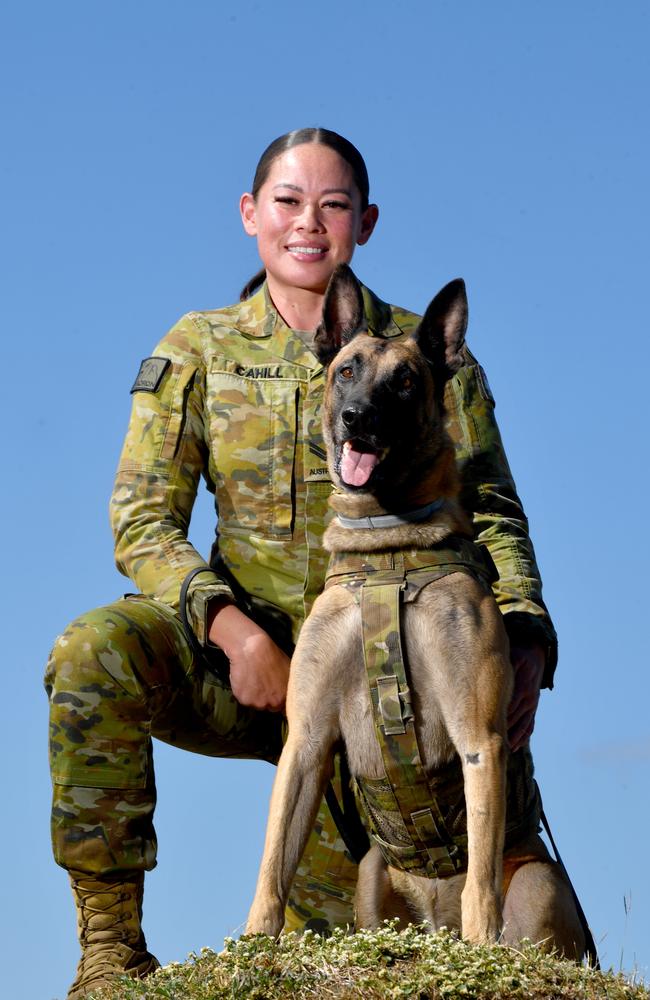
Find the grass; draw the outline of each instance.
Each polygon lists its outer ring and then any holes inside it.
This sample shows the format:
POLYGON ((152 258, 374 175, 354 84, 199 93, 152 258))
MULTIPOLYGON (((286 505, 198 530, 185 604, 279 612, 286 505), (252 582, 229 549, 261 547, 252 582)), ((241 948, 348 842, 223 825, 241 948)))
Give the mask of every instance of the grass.
POLYGON ((97 1000, 240 1000, 316 1000, 468 1000, 618 1000, 650 1000, 650 992, 645 985, 618 974, 602 973, 545 955, 530 943, 518 948, 472 946, 446 932, 428 936, 411 927, 399 932, 391 924, 376 932, 361 932, 351 936, 338 931, 326 940, 311 933, 283 935, 278 941, 259 935, 226 940, 224 950, 218 954, 206 949, 183 964, 172 963, 142 982, 122 979, 115 986, 92 995, 97 1000))

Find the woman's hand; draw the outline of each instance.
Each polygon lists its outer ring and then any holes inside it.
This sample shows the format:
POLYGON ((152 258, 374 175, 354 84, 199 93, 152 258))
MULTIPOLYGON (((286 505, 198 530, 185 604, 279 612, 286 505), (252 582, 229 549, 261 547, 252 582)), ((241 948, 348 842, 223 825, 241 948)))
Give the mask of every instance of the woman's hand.
POLYGON ((268 634, 232 603, 223 601, 212 610, 208 633, 210 641, 222 649, 230 662, 230 682, 234 696, 240 704, 257 709, 279 712, 284 708, 289 675, 289 658, 273 641, 268 634))
POLYGON ((514 688, 508 711, 508 735, 511 751, 516 751, 526 744, 530 738, 534 729, 535 717, 540 695, 540 689, 545 667, 545 652, 541 646, 535 645, 528 648, 513 646, 510 653, 514 674, 514 688))

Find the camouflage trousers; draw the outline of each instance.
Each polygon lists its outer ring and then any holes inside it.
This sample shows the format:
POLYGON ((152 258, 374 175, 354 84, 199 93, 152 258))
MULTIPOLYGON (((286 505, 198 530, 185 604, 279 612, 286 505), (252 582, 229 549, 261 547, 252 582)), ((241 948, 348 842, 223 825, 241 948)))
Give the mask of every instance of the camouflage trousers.
MULTIPOLYGON (((53 787, 51 830, 55 859, 63 868, 91 875, 148 871, 155 867, 157 846, 153 820, 156 799, 151 738, 210 756, 263 759, 276 762, 282 747, 282 721, 280 716, 243 707, 236 701, 229 686, 195 657, 176 614, 164 604, 142 597, 129 597, 80 617, 56 640, 46 671, 45 684, 50 704, 50 759, 53 787)), ((331 814, 323 802, 291 890, 285 928, 295 930, 310 928, 322 932, 352 923, 356 867, 341 841, 331 814)))

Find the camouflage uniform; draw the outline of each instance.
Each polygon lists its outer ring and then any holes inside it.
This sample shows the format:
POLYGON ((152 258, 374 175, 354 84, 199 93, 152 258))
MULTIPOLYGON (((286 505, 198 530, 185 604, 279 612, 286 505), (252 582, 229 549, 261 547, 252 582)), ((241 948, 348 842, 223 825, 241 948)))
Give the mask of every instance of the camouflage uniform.
MULTIPOLYGON (((229 689, 193 653, 177 616, 181 583, 192 568, 203 568, 188 590, 188 612, 196 638, 205 647, 209 602, 224 595, 252 602, 245 607, 288 649, 323 584, 328 561, 320 542, 329 517, 329 480, 319 418, 324 382, 323 368, 304 340, 285 325, 264 287, 249 300, 222 310, 188 314, 173 327, 141 369, 135 385, 133 409, 111 503, 118 568, 136 583, 141 593, 81 617, 57 640, 45 677, 51 705, 51 759, 54 789, 52 824, 55 857, 64 867, 91 874, 152 869, 157 848, 152 823, 155 796, 150 736, 206 754, 276 759, 282 742, 278 717, 238 706, 229 689), (209 565, 186 538, 200 475, 215 496, 219 530, 209 565)), ((545 686, 551 686, 556 657, 555 634, 541 597, 541 584, 525 518, 504 453, 485 376, 467 350, 466 363, 447 387, 448 428, 457 451, 465 504, 474 514, 477 536, 488 545, 500 577, 493 587, 512 639, 539 642, 548 650, 545 686)), ((356 869, 323 805, 296 877, 287 914, 287 926, 324 928, 349 922, 356 869)), ((369 332, 389 338, 413 331, 419 319, 415 314, 387 305, 363 289, 369 332)))

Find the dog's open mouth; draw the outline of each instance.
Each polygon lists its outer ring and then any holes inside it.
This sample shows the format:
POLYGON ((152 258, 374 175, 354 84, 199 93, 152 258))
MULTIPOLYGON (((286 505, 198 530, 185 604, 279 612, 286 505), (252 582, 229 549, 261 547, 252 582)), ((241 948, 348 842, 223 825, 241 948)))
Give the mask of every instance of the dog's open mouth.
POLYGON ((366 485, 376 467, 386 454, 386 448, 381 453, 371 449, 367 443, 356 439, 344 441, 341 452, 339 469, 342 482, 347 486, 360 487, 366 485))

